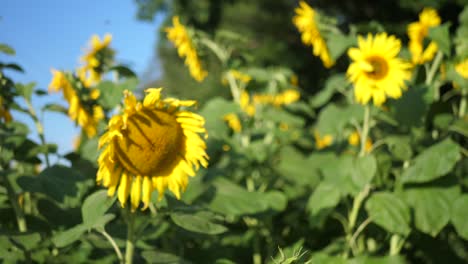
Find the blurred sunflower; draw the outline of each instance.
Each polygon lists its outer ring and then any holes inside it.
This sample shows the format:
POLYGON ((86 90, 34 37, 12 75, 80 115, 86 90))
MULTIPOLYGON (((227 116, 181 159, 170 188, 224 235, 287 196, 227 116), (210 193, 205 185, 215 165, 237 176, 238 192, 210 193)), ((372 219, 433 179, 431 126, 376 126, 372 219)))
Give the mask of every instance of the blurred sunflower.
POLYGON ((115 51, 109 47, 110 43, 112 40, 112 35, 106 34, 101 42, 101 40, 98 35, 92 35, 90 42, 90 49, 85 55, 81 57, 81 61, 85 63, 78 71, 78 75, 89 84, 93 84, 98 82, 102 79, 102 75, 112 64, 114 59, 115 51))
MULTIPOLYGON (((97 126, 100 120, 104 119, 104 111, 98 104, 93 103, 99 96, 99 91, 94 89, 89 89, 85 87, 77 92, 64 72, 52 70, 53 77, 51 82, 49 85, 49 92, 57 92, 62 91, 65 98, 69 105, 68 114, 70 118, 83 128, 88 137, 91 137, 97 134, 97 126)), ((77 78, 75 81, 80 82, 77 78)))
POLYGON ((402 89, 406 89, 405 81, 411 77, 410 64, 397 57, 401 47, 401 42, 395 36, 387 36, 387 33, 380 33, 374 36, 369 33, 365 40, 362 36, 358 36, 358 44, 359 48, 349 48, 348 55, 353 61, 348 68, 347 72, 347 76, 354 85, 354 92, 357 103, 366 104, 372 97, 374 105, 379 106, 386 102, 386 97, 395 98, 401 97, 402 93, 402 89))
POLYGON ((412 62, 415 64, 422 64, 432 60, 434 56, 438 49, 437 44, 433 41, 430 42, 426 48, 424 48, 424 41, 428 34, 430 28, 440 25, 441 21, 436 10, 432 8, 424 8, 422 12, 419 15, 419 21, 408 24, 407 32, 409 39, 409 49, 411 53, 412 57, 412 62))
POLYGON ((240 98, 240 104, 241 110, 246 113, 247 113, 247 115, 251 117, 255 115, 256 111, 255 105, 251 102, 249 93, 246 91, 244 89, 241 93, 240 98))
POLYGON ((302 41, 305 45, 309 45, 313 47, 313 53, 315 56, 319 56, 323 63, 326 68, 332 67, 335 63, 331 58, 325 41, 319 29, 317 21, 318 21, 318 13, 304 1, 299 2, 300 7, 296 8, 295 11, 296 14, 293 18, 293 23, 297 28, 301 34, 302 41))
POLYGON ((206 77, 209 74, 203 69, 195 48, 192 42, 191 36, 185 26, 180 23, 178 16, 174 16, 172 20, 173 22, 173 27, 171 28, 169 27, 165 29, 168 39, 173 42, 177 49, 178 54, 181 58, 185 56, 185 63, 188 67, 190 73, 193 78, 199 82, 203 81, 206 77))
MULTIPOLYGON (((355 131, 349 135, 348 139, 348 143, 353 146, 358 146, 360 142, 360 135, 358 131, 355 131)), ((365 150, 365 151, 369 153, 373 146, 372 140, 369 138, 366 139, 365 150)))
POLYGON ((278 107, 296 102, 300 97, 300 93, 295 89, 288 89, 276 95, 268 94, 255 94, 253 97, 253 102, 256 104, 270 104, 275 106, 278 107))
POLYGON ((320 133, 316 130, 314 132, 314 136, 316 147, 319 150, 327 147, 333 144, 333 138, 331 135, 327 134, 322 137, 321 137, 320 133))
POLYGON ((233 113, 229 113, 229 114, 224 115, 223 120, 227 122, 228 126, 235 132, 238 133, 242 130, 242 126, 240 121, 237 115, 233 113))
POLYGON ((159 198, 163 197, 165 190, 169 189, 179 199, 180 193, 185 190, 188 182, 188 176, 195 176, 194 167, 197 171, 201 165, 206 168, 208 164, 208 157, 205 151, 206 144, 199 134, 206 134, 203 117, 189 111, 181 109, 181 106, 189 107, 194 105, 196 101, 182 101, 172 98, 162 99, 161 94, 161 88, 157 89, 146 89, 146 95, 143 102, 138 102, 131 92, 125 91, 124 107, 123 114, 112 117, 108 125, 108 130, 101 136, 98 147, 103 149, 98 159, 99 167, 97 174, 97 182, 108 188, 108 196, 114 195, 116 190, 119 202, 124 207, 129 196, 132 210, 133 211, 143 202, 143 210, 148 207, 154 189, 158 190, 159 198))
POLYGON ((463 78, 468 79, 468 59, 466 59, 460 62, 455 65, 455 71, 463 77, 463 78))

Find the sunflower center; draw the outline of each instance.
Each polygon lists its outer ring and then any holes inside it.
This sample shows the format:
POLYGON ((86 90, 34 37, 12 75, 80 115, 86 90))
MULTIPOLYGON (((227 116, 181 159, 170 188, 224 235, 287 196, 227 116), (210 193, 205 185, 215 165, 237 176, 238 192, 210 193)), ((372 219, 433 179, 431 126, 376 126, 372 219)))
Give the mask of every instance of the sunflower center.
POLYGON ((383 78, 387 75, 389 68, 387 61, 381 57, 375 56, 367 58, 367 62, 372 66, 372 70, 366 72, 366 75, 370 78, 375 80, 379 80, 383 78))
POLYGON ((151 176, 157 175, 172 167, 175 161, 178 160, 179 153, 183 151, 183 134, 182 129, 174 116, 165 112, 157 110, 149 110, 145 109, 129 117, 126 130, 121 132, 126 140, 119 142, 116 146, 117 155, 120 162, 125 169, 134 175, 151 176))

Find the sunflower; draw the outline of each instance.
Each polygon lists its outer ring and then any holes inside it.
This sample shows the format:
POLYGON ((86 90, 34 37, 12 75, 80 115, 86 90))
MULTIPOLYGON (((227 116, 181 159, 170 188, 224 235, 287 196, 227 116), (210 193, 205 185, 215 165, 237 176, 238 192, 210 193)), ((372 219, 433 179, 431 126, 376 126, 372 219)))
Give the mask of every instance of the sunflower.
POLYGON ((468 59, 466 59, 460 62, 455 65, 455 71, 464 78, 467 79, 468 79, 468 59))
POLYGON ((316 130, 314 132, 314 136, 316 147, 319 150, 327 147, 333 144, 333 138, 331 135, 327 134, 322 137, 321 137, 320 133, 316 130))
POLYGON ((253 97, 253 102, 256 104, 270 104, 275 106, 278 107, 296 102, 300 98, 300 94, 297 90, 293 89, 288 89, 276 95, 268 94, 255 94, 253 97))
POLYGON ((126 204, 129 196, 132 211, 139 207, 141 200, 144 204, 143 209, 147 208, 150 202, 152 193, 156 188, 160 199, 167 188, 179 199, 181 192, 185 190, 188 182, 188 176, 195 176, 194 166, 197 171, 200 166, 207 167, 208 163, 208 157, 205 151, 206 144, 199 134, 206 134, 203 117, 189 111, 181 109, 182 105, 187 107, 195 105, 196 101, 182 101, 172 98, 162 99, 160 89, 151 88, 146 90, 146 95, 143 102, 139 102, 131 92, 125 91, 124 107, 123 114, 112 117, 109 122, 108 129, 101 137, 99 141, 99 147, 102 151, 98 159, 99 169, 97 173, 97 182, 108 188, 108 195, 113 196, 117 189, 117 196, 123 208, 126 204))
POLYGON ((331 58, 325 41, 321 34, 317 24, 318 18, 318 13, 305 2, 301 1, 298 8, 294 9, 296 14, 293 18, 293 23, 297 28, 301 34, 302 41, 305 45, 309 45, 313 47, 313 53, 315 56, 319 56, 323 63, 326 68, 329 68, 335 64, 335 63, 331 58))
POLYGON ((239 133, 242 129, 242 125, 237 115, 233 113, 229 113, 229 114, 224 115, 223 120, 227 122, 228 125, 234 132, 239 133))
POLYGON ((195 48, 192 42, 190 35, 185 26, 181 24, 178 16, 174 16, 172 20, 173 22, 173 28, 166 28, 167 38, 174 43, 178 51, 178 55, 181 57, 185 57, 185 63, 188 67, 190 73, 193 78, 199 82, 203 81, 206 77, 208 73, 203 69, 195 48))
MULTIPOLYGON (((358 146, 360 143, 360 135, 358 131, 354 131, 356 132, 351 133, 348 138, 348 143, 353 146, 358 146)), ((373 146, 372 140, 369 138, 366 139, 365 150, 366 152, 370 152, 373 146)))
POLYGON ((103 74, 107 68, 112 64, 115 52, 109 46, 112 39, 112 35, 106 34, 101 42, 101 40, 98 35, 94 35, 91 37, 90 44, 91 48, 89 50, 80 60, 84 62, 84 66, 78 70, 78 74, 84 79, 91 84, 98 83, 101 79, 103 74))
POLYGON ((359 48, 349 48, 348 55, 353 61, 348 68, 347 75, 350 81, 354 83, 354 92, 356 100, 362 104, 366 104, 372 97, 374 105, 379 106, 386 102, 386 97, 395 98, 401 97, 402 93, 402 89, 406 89, 405 80, 409 79, 411 75, 410 69, 412 65, 396 57, 400 51, 401 43, 395 36, 389 36, 385 33, 380 33, 374 36, 369 33, 366 40, 362 36, 358 36, 358 44, 359 48))
POLYGON ((97 125, 104 117, 104 111, 98 104, 91 103, 98 98, 99 94, 98 90, 86 88, 79 90, 90 100, 86 102, 80 99, 80 96, 71 83, 68 78, 72 78, 74 77, 69 77, 63 72, 55 70, 52 70, 53 77, 51 82, 49 85, 49 92, 57 92, 61 90, 65 98, 69 105, 68 113, 69 117, 83 128, 88 137, 91 137, 97 134, 97 125))
POLYGON ((419 15, 419 21, 410 23, 407 29, 407 33, 409 38, 409 49, 411 53, 412 57, 412 62, 415 64, 422 64, 426 62, 431 61, 438 49, 437 44, 432 40, 424 50, 424 41, 428 34, 430 28, 440 25, 441 21, 440 17, 438 15, 436 10, 432 8, 424 8, 422 12, 419 15))

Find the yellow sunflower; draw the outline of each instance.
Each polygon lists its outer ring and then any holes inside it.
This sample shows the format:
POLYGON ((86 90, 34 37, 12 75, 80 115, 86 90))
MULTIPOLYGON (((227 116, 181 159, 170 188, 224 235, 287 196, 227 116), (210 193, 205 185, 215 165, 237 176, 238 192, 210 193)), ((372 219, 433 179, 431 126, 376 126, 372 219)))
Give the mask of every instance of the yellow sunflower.
POLYGON ((441 24, 441 20, 438 15, 436 10, 432 8, 425 8, 419 15, 419 21, 410 23, 407 29, 407 33, 409 38, 409 49, 411 53, 412 57, 412 62, 415 64, 422 64, 432 60, 434 56, 438 49, 437 44, 433 41, 430 42, 428 46, 424 49, 424 39, 428 36, 429 28, 435 27, 441 24))
POLYGON ((297 28, 301 34, 302 41, 305 45, 309 45, 313 47, 313 53, 315 56, 319 56, 323 63, 326 68, 332 67, 335 63, 331 58, 325 41, 321 34, 317 24, 318 17, 318 13, 305 2, 301 1, 298 8, 294 9, 296 14, 293 18, 293 23, 297 28))
POLYGON ((87 52, 80 60, 84 62, 84 66, 78 70, 78 74, 84 79, 88 82, 92 84, 96 83, 100 81, 104 72, 105 72, 106 68, 112 64, 114 56, 114 50, 109 47, 112 40, 112 35, 106 34, 101 42, 101 40, 98 35, 92 35, 90 42, 90 48, 87 52))
POLYGON ((320 133, 316 130, 314 132, 314 136, 316 147, 319 150, 327 147, 333 144, 333 139, 332 135, 327 134, 322 137, 321 137, 320 133))
MULTIPOLYGON (((95 104, 91 106, 81 101, 78 94, 68 79, 65 73, 57 70, 52 70, 53 77, 51 82, 49 85, 49 92, 57 92, 61 90, 65 99, 69 105, 68 114, 70 118, 83 128, 88 137, 91 137, 97 134, 97 126, 100 120, 104 119, 104 111, 99 105, 95 104)), ((96 100, 99 95, 99 91, 97 90, 84 88, 82 91, 88 93, 90 100, 96 100)))
POLYGON ((242 125, 237 115, 233 113, 229 113, 229 114, 224 115, 223 120, 227 122, 228 125, 234 132, 239 133, 242 129, 242 125))
POLYGON ((366 104, 372 97, 374 105, 379 106, 385 102, 387 97, 396 99, 402 96, 402 89, 406 89, 405 80, 409 79, 411 75, 411 64, 404 61, 396 56, 400 53, 401 42, 395 36, 389 36, 385 33, 380 33, 374 36, 369 33, 366 39, 358 35, 358 44, 359 48, 349 48, 348 55, 353 61, 348 68, 347 72, 347 76, 354 85, 354 92, 357 103, 366 104))
MULTIPOLYGON (((354 131, 356 132, 351 133, 348 138, 348 143, 353 146, 358 146, 360 143, 360 135, 358 131, 354 131)), ((372 140, 369 138, 366 139, 365 150, 366 152, 370 152, 373 146, 372 140)))
POLYGON ((278 107, 296 102, 300 98, 300 94, 297 90, 293 89, 288 89, 276 95, 268 94, 255 94, 253 97, 253 102, 256 104, 270 104, 275 106, 278 107))
POLYGON ((138 208, 142 200, 144 209, 148 208, 152 193, 156 188, 160 199, 168 188, 178 199, 187 186, 189 176, 195 176, 195 172, 200 166, 207 167, 208 163, 208 157, 205 151, 206 144, 199 134, 206 134, 203 117, 189 111, 181 109, 182 105, 187 107, 195 105, 196 101, 182 101, 172 98, 162 99, 161 94, 161 88, 146 89, 146 95, 143 102, 139 102, 131 92, 125 91, 124 107, 123 114, 112 117, 108 125, 108 129, 101 137, 99 141, 99 147, 102 151, 98 159, 99 169, 97 173, 97 182, 108 188, 108 196, 114 196, 116 189, 118 198, 123 208, 129 196, 132 210, 138 208))
POLYGON ((185 26, 181 24, 178 16, 174 16, 172 20, 173 22, 173 27, 165 29, 168 39, 173 42, 177 49, 178 54, 181 58, 185 56, 185 63, 188 67, 190 73, 193 78, 199 82, 203 81, 206 77, 208 73, 203 69, 201 63, 191 39, 190 35, 185 26))
POLYGON ((455 71, 464 78, 467 79, 468 79, 468 59, 466 59, 460 62, 455 65, 455 71))

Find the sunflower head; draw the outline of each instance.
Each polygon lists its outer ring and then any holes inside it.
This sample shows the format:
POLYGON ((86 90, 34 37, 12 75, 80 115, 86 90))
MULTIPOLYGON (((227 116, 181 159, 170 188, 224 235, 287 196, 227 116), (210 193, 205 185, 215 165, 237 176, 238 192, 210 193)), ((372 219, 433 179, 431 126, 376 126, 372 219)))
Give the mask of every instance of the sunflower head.
POLYGON ((464 78, 467 79, 468 79, 468 58, 460 62, 455 65, 455 71, 464 78))
POLYGON ((436 10, 432 8, 425 8, 419 15, 419 21, 411 23, 408 26, 407 31, 409 39, 409 49, 411 53, 412 57, 412 62, 415 64, 422 64, 432 60, 434 56, 438 49, 437 44, 432 41, 424 48, 424 41, 428 35, 430 28, 440 25, 441 20, 436 10))
POLYGON ((101 106, 98 105, 96 101, 99 96, 99 90, 88 88, 78 77, 71 74, 56 70, 52 70, 53 77, 49 85, 49 92, 57 92, 62 91, 64 98, 69 103, 68 114, 70 118, 83 128, 83 129, 89 138, 97 134, 97 128, 98 124, 104 117, 104 112, 101 106))
POLYGON ((202 66, 195 47, 192 40, 191 34, 183 24, 181 24, 178 16, 174 16, 172 20, 173 22, 173 27, 169 27, 165 29, 167 34, 167 38, 176 46, 178 53, 179 57, 185 58, 185 63, 188 67, 191 75, 196 81, 201 82, 205 79, 208 74, 208 72, 204 70, 202 66))
POLYGON ((319 14, 311 7, 304 1, 300 1, 299 7, 294 10, 296 14, 293 18, 293 23, 301 34, 301 38, 303 43, 313 47, 313 54, 321 59, 325 67, 328 68, 332 67, 335 63, 333 59, 331 58, 325 41, 319 28, 318 22, 319 20, 319 14))
POLYGON ((327 134, 322 137, 318 131, 316 129, 314 132, 314 136, 316 147, 318 150, 323 149, 333 144, 333 139, 332 135, 327 134))
POLYGON ((106 34, 101 42, 101 40, 98 35, 94 35, 91 37, 89 50, 86 53, 81 59, 85 63, 79 70, 79 75, 88 82, 93 84, 100 81, 104 72, 111 66, 114 60, 115 51, 111 48, 109 46, 112 40, 112 36, 110 34, 106 34))
POLYGON ((99 168, 97 175, 97 182, 108 188, 108 193, 111 197, 117 190, 120 203, 124 208, 129 197, 132 210, 136 209, 143 202, 143 209, 148 208, 153 190, 157 190, 161 199, 167 188, 179 199, 180 193, 185 190, 188 182, 188 176, 195 176, 195 172, 200 166, 207 167, 208 156, 205 151, 206 145, 200 134, 206 135, 203 117, 182 108, 193 106, 196 101, 183 101, 172 98, 163 99, 161 95, 161 89, 146 89, 146 95, 143 102, 138 101, 131 92, 125 91, 123 114, 113 116, 109 122, 107 131, 100 137, 99 146, 102 150, 98 160, 99 168))
POLYGON ((389 36, 385 33, 381 33, 374 36, 370 34, 365 38, 358 35, 358 48, 349 48, 348 54, 353 61, 348 68, 347 73, 348 78, 354 85, 354 92, 356 101, 362 104, 366 104, 372 98, 375 105, 380 106, 385 102, 387 97, 398 99, 402 94, 402 89, 406 89, 405 81, 409 79, 411 75, 410 69, 411 65, 397 57, 400 51, 401 43, 395 36, 389 36))
POLYGON ((240 121, 238 116, 234 113, 230 113, 225 115, 224 114, 223 120, 227 122, 228 126, 235 132, 237 133, 241 132, 242 128, 242 125, 240 121))

